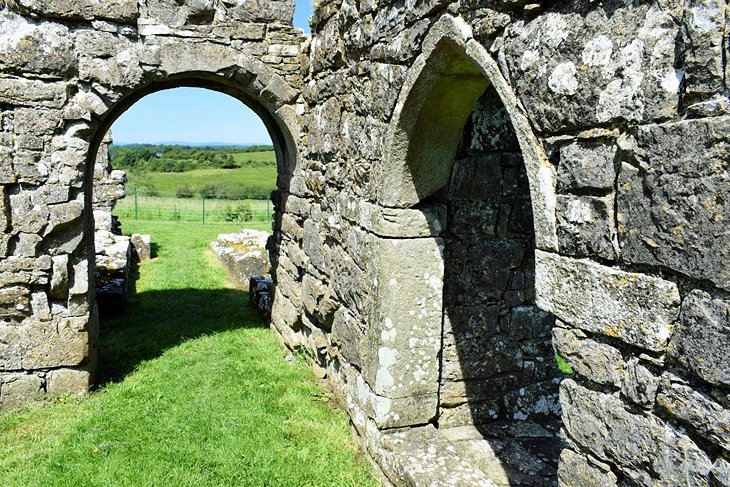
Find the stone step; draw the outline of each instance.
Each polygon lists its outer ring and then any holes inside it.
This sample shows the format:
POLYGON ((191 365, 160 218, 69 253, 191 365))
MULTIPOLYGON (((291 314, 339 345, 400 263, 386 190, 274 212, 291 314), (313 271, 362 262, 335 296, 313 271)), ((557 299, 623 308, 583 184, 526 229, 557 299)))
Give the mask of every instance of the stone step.
POLYGON ((449 440, 462 458, 481 470, 499 487, 531 486, 548 486, 557 485, 557 461, 562 446, 555 434, 532 422, 521 421, 509 423, 478 426, 465 426, 438 430, 442 435, 449 440))
POLYGON ((488 487, 547 486, 557 485, 557 461, 562 445, 557 435, 535 423, 525 421, 477 426, 466 426, 438 429, 430 425, 405 431, 387 433, 382 436, 382 444, 387 460, 384 470, 394 485, 414 487, 420 486, 439 487, 484 486, 488 487))
POLYGON ((406 487, 471 487, 475 486, 494 487, 498 486, 482 471, 463 458, 449 439, 432 425, 399 432, 382 434, 382 446, 385 454, 383 459, 388 463, 382 466, 393 484, 406 487))

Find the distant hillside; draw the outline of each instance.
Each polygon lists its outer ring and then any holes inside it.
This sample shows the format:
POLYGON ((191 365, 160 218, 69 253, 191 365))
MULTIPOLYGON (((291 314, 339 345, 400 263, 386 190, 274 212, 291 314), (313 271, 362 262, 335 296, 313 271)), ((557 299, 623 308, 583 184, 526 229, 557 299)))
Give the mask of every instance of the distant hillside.
POLYGON ((250 166, 257 167, 264 165, 275 165, 274 148, 270 145, 238 146, 219 146, 209 145, 201 146, 185 145, 139 144, 121 145, 113 144, 109 148, 113 167, 134 172, 182 172, 200 169, 232 169, 250 166), (271 153, 269 157, 260 157, 260 153, 271 153), (249 159, 246 154, 253 154, 249 159))

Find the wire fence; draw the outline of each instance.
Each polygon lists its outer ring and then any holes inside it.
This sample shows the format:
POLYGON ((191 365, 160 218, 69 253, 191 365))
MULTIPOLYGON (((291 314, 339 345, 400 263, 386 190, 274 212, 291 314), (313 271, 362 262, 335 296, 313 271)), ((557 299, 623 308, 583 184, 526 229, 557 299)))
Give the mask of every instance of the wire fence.
POLYGON ((273 210, 271 202, 266 195, 248 195, 243 199, 232 200, 224 199, 211 199, 200 196, 192 198, 155 197, 139 195, 135 192, 121 200, 115 206, 114 214, 122 220, 132 219, 136 220, 209 223, 232 222, 240 223, 257 222, 271 223, 273 210))

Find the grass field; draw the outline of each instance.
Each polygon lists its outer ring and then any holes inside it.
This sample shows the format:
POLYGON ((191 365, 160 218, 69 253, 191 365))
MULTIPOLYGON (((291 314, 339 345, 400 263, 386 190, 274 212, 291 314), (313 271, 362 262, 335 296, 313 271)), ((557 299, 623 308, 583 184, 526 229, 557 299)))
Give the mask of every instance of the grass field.
POLYGON ((136 294, 125 317, 103 323, 100 339, 100 359, 102 376, 114 380, 86 398, 60 398, 49 404, 0 413, 0 484, 7 487, 68 486, 377 486, 367 463, 358 460, 351 444, 345 413, 332 409, 323 391, 315 384, 305 360, 283 361, 283 351, 247 302, 246 294, 227 285, 227 275, 208 249, 217 233, 233 231, 239 226, 134 222, 126 221, 126 232, 150 233, 157 245, 157 258, 142 265, 136 294))
POLYGON ((186 185, 199 189, 208 184, 218 185, 227 189, 230 194, 239 193, 243 190, 250 194, 255 193, 267 196, 276 186, 277 170, 274 151, 261 152, 239 153, 232 155, 236 162, 245 166, 237 169, 200 169, 177 173, 155 172, 136 173, 129 170, 127 189, 128 194, 132 195, 136 186, 152 185, 164 197, 176 197, 176 192, 179 187, 186 185), (249 164, 245 161, 254 161, 249 164))
POLYGON ((205 223, 216 222, 225 222, 229 221, 266 223, 271 221, 274 210, 270 200, 249 200, 241 201, 206 199, 204 204, 200 197, 189 199, 162 197, 136 197, 136 210, 135 209, 135 197, 131 195, 117 202, 114 212, 123 222, 137 219, 151 221, 190 222, 203 223, 203 203, 205 207, 205 223), (244 204, 244 210, 240 209, 240 204, 244 204))

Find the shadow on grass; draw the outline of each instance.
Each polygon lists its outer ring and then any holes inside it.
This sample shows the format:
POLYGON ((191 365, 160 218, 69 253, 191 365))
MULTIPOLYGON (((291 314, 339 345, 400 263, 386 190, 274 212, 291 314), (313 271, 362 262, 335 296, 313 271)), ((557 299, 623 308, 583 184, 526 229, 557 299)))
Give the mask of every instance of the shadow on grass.
POLYGON ((184 289, 144 292, 132 297, 124 314, 101 321, 100 332, 98 373, 97 385, 102 386, 110 382, 119 382, 142 362, 160 356, 164 351, 190 339, 239 328, 265 328, 265 323, 249 303, 249 294, 241 290, 224 289, 184 289))

